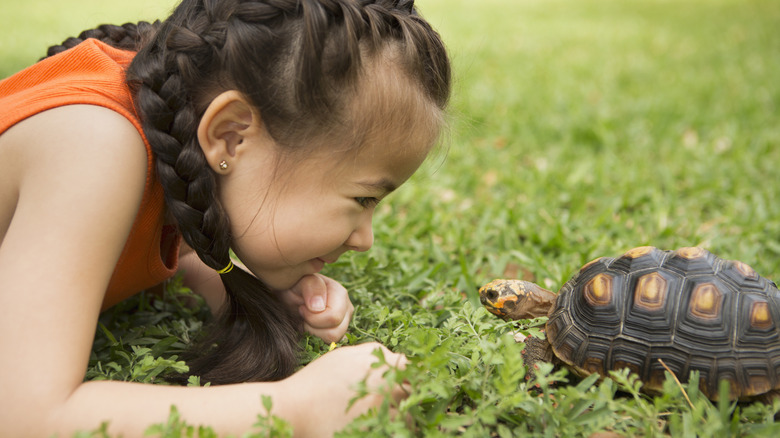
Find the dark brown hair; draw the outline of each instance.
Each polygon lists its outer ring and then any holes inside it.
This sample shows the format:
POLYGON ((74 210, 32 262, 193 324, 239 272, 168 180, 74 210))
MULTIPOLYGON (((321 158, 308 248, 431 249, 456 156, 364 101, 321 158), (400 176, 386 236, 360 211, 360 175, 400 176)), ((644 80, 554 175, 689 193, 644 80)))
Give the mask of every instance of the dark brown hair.
MULTIPOLYGON (((363 65, 391 51, 395 69, 436 109, 443 112, 450 94, 450 64, 440 36, 417 13, 412 0, 183 0, 168 19, 162 22, 99 26, 48 50, 50 55, 63 51, 86 38, 97 38, 117 47, 139 51, 127 71, 127 81, 133 92, 145 133, 156 156, 156 170, 164 189, 168 208, 177 221, 182 236, 206 265, 218 270, 229 263, 231 238, 228 218, 218 200, 215 172, 209 167, 195 135, 201 116, 213 97, 225 90, 238 89, 255 107, 274 140, 290 149, 304 143, 305 138, 327 130, 331 125, 349 123, 348 101, 355 97, 363 65)), ((216 384, 255 380, 277 380, 290 375, 299 363, 300 320, 257 278, 238 268, 221 277, 228 292, 228 300, 195 359, 189 361, 190 373, 216 384)))

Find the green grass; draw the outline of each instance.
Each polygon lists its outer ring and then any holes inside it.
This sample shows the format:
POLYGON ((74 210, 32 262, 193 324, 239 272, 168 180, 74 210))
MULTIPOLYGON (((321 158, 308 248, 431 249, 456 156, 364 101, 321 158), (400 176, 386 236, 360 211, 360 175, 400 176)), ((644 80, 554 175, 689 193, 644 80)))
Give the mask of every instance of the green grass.
MULTIPOLYGON (((456 85, 446 146, 403 188, 380 206, 375 222, 376 244, 370 253, 346 256, 326 273, 347 285, 357 308, 348 343, 377 340, 411 356, 410 370, 393 378, 408 378, 416 389, 400 409, 411 416, 413 432, 383 411, 359 420, 343 436, 361 436, 357 428, 370 428, 376 435, 463 436, 585 436, 608 429, 628 436, 778 436, 780 426, 772 420, 780 406, 711 404, 693 387, 686 387, 692 406, 671 381, 661 397, 640 396, 626 376, 562 386, 563 371, 538 370, 536 380, 526 381, 519 345, 511 339, 512 331, 537 329, 499 322, 477 306, 476 287, 497 276, 520 276, 557 289, 582 263, 599 256, 614 256, 634 246, 649 244, 666 249, 700 244, 722 257, 744 260, 766 277, 780 280, 780 178, 776 172, 780 156, 780 31, 780 2, 769 0, 527 0, 419 0, 419 6, 448 42, 454 63, 456 85)), ((159 382, 162 374, 183 365, 172 359, 196 333, 204 314, 178 306, 175 299, 156 301, 141 297, 104 316, 105 330, 99 328, 88 377, 159 382)), ((0 77, 39 57, 47 46, 89 25, 85 18, 117 22, 150 16, 141 14, 151 2, 78 2, 80 13, 52 0, 43 8, 21 3, 0 16, 0 77)), ((320 341, 306 341, 309 360, 328 350, 320 341)))

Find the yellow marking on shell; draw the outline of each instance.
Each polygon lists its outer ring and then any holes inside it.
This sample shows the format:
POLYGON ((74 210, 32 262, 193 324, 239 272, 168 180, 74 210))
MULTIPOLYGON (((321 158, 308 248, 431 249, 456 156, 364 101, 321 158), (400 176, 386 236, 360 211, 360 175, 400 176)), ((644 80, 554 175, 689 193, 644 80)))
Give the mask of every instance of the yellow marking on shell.
MULTIPOLYGON (((728 383, 729 393, 729 397, 728 395, 729 400, 736 400, 739 396, 741 391, 739 390, 740 386, 733 378, 729 377, 725 377, 720 380, 726 380, 728 383)), ((720 394, 713 394, 712 397, 714 399, 718 399, 720 394)))
POLYGON ((766 393, 772 390, 772 385, 770 381, 766 376, 761 375, 757 376, 749 376, 747 388, 743 388, 742 395, 745 396, 749 396, 766 393))
POLYGON ((698 258, 700 258, 706 255, 706 251, 702 248, 698 247, 682 247, 674 252, 680 257, 688 260, 692 260, 698 258))
POLYGON ((592 374, 596 373, 599 374, 605 374, 604 365, 603 360, 598 357, 587 357, 583 363, 582 367, 587 373, 592 374))
POLYGON ((625 253, 624 256, 632 259, 640 257, 648 254, 655 250, 655 247, 649 246, 643 246, 641 247, 637 247, 630 250, 625 253))
POLYGON ((659 309, 663 307, 668 293, 668 287, 666 279, 657 272, 653 272, 640 277, 635 288, 634 300, 636 305, 642 308, 653 310, 659 309))
POLYGON ((768 302, 764 301, 753 302, 751 306, 750 317, 750 325, 755 328, 762 329, 772 328, 773 324, 769 308, 768 302))
POLYGON ((694 290, 690 300, 690 310, 692 314, 698 317, 706 319, 716 319, 719 313, 723 295, 719 289, 712 283, 701 283, 694 290))
POLYGON ((755 278, 757 277, 757 273, 752 267, 745 263, 740 261, 733 261, 733 264, 736 269, 746 277, 755 278))
POLYGON ((662 368, 658 368, 656 369, 652 369, 650 372, 649 378, 643 382, 642 390, 656 391, 660 391, 663 387, 664 383, 666 379, 665 370, 662 368))
POLYGON ((584 295, 589 304, 593 306, 601 306, 609 304, 612 298, 612 277, 609 275, 604 273, 600 273, 590 280, 584 287, 584 295))
POLYGON ((613 370, 620 370, 626 368, 632 373, 638 376, 642 375, 641 374, 639 365, 634 363, 621 360, 616 360, 613 365, 613 370))

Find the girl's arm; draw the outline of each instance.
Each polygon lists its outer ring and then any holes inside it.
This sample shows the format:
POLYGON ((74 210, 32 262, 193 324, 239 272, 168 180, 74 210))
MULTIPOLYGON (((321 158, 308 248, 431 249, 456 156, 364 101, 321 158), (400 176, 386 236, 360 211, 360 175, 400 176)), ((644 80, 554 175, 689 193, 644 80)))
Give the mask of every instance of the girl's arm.
POLYGON ((215 270, 209 267, 199 259, 196 252, 182 240, 179 256, 179 271, 183 273, 183 284, 194 292, 203 297, 212 312, 215 313, 224 305, 226 292, 219 275, 215 270))
MULTIPOLYGON (((139 436, 148 425, 166 420, 170 406, 176 404, 187 423, 212 425, 219 434, 240 434, 252 425, 261 409, 261 394, 272 395, 275 413, 291 422, 297 434, 328 435, 381 399, 365 398, 345 414, 346 405, 355 393, 350 388, 371 372, 371 380, 380 382, 382 369, 371 370, 373 345, 338 349, 319 359, 285 381, 204 388, 167 387, 116 382, 83 382, 102 298, 139 206, 146 174, 146 153, 138 133, 126 119, 101 107, 76 105, 47 111, 17 124, 0 136, 0 162, 5 166, 0 201, 0 218, 13 217, 0 231, 0 423, 8 436, 69 436, 74 430, 90 430, 109 420, 111 434, 139 436)), ((388 360, 403 360, 398 355, 388 360)))

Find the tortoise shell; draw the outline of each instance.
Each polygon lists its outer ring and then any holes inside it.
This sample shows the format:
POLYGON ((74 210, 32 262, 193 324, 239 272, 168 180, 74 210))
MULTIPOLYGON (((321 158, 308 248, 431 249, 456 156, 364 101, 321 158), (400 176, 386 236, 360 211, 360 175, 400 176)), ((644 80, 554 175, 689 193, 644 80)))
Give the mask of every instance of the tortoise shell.
POLYGON ((550 312, 546 328, 547 337, 556 356, 581 375, 596 373, 605 375, 611 370, 628 368, 644 382, 644 390, 655 391, 661 390, 665 376, 663 363, 682 381, 686 381, 691 371, 699 371, 701 391, 715 401, 718 397, 719 380, 729 381, 730 399, 744 399, 780 389, 780 293, 776 285, 758 274, 746 263, 722 259, 701 248, 684 248, 674 251, 665 251, 652 247, 633 248, 618 258, 601 258, 588 263, 562 287, 550 312))

